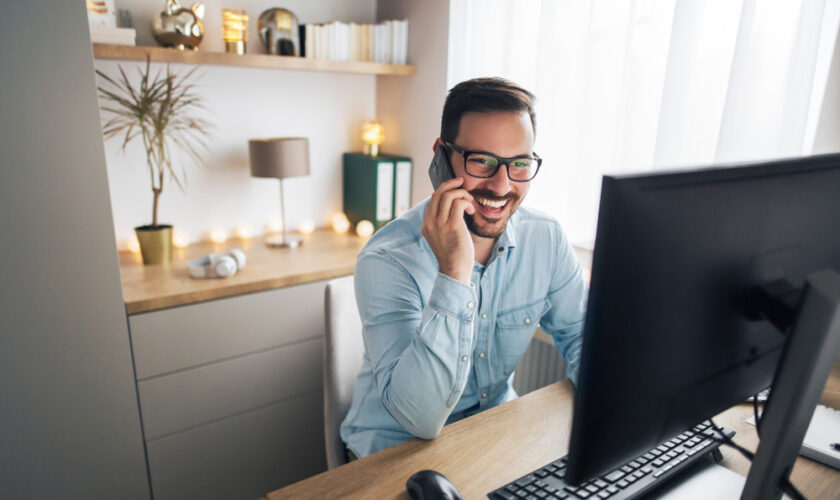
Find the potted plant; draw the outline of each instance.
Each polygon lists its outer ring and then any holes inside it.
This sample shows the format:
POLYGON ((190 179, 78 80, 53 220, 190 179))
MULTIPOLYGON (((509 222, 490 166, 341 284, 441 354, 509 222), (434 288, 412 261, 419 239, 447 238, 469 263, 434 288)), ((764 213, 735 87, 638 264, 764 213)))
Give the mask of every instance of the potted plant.
POLYGON ((101 110, 110 118, 103 124, 103 133, 106 140, 121 136, 123 154, 127 145, 137 137, 141 137, 151 180, 153 199, 151 223, 134 228, 140 244, 144 265, 166 262, 171 259, 171 243, 172 225, 158 223, 158 207, 166 176, 170 176, 183 191, 186 178, 182 164, 178 170, 173 165, 172 159, 173 148, 180 151, 200 164, 205 163, 199 151, 206 151, 207 145, 204 139, 210 127, 209 123, 193 115, 203 107, 200 97, 194 91, 194 84, 191 79, 197 67, 181 75, 174 73, 167 64, 165 71, 160 70, 152 77, 150 69, 150 59, 147 54, 145 69, 138 69, 140 80, 136 86, 131 83, 122 67, 118 66, 120 74, 119 78, 112 78, 99 70, 95 70, 103 84, 97 86, 102 103, 101 110))

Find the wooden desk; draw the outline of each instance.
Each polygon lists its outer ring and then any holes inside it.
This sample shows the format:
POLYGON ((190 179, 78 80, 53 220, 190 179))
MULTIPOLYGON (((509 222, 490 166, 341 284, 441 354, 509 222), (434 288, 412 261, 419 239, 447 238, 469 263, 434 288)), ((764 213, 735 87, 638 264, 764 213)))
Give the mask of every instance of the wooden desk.
MULTIPOLYGON (((445 427, 439 437, 430 441, 415 439, 267 494, 270 500, 297 498, 343 498, 406 499, 405 481, 413 473, 423 469, 437 470, 449 478, 466 499, 482 499, 490 491, 530 472, 567 453, 572 411, 573 389, 569 381, 562 381, 533 392, 515 400, 445 427)), ((840 472, 801 456, 797 461, 792 476, 793 483, 809 498, 836 498, 840 488, 840 472)), ((743 404, 728 410, 717 418, 715 422, 737 430, 736 442, 754 450, 757 440, 753 426, 744 422, 752 413, 752 405, 743 404)), ((840 407, 840 363, 836 363, 822 398, 822 403, 836 408, 840 407)), ((732 449, 724 446, 722 450, 724 456, 723 465, 743 475, 748 471, 748 462, 732 449)))

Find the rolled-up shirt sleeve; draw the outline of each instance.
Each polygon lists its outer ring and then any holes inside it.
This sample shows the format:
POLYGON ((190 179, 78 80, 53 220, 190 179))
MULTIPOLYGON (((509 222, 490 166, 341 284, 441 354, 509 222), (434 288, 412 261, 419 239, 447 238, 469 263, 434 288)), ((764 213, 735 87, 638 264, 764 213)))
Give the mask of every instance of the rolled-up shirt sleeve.
POLYGON ((372 253, 360 257, 356 264, 355 283, 357 302, 363 327, 364 340, 371 364, 374 381, 383 405, 398 423, 414 436, 430 440, 438 435, 465 386, 470 368, 476 293, 474 287, 439 273, 426 303, 419 288, 407 271, 387 255, 372 253))
POLYGON ((557 225, 554 237, 554 254, 556 259, 548 296, 551 307, 540 321, 541 328, 552 337, 554 344, 567 363, 569 377, 576 386, 582 345, 582 333, 585 319, 588 291, 588 285, 584 277, 582 269, 572 247, 557 225))

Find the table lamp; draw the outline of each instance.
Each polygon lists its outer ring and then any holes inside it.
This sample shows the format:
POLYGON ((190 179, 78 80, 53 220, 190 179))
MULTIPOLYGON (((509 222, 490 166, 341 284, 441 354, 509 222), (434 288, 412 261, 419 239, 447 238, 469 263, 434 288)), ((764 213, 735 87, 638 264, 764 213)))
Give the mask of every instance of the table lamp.
POLYGON ((308 138, 272 138, 268 139, 253 139, 249 141, 250 165, 252 176, 264 178, 277 178, 280 182, 280 210, 282 225, 282 234, 266 238, 266 243, 270 246, 295 248, 300 245, 301 239, 297 237, 288 237, 286 233, 287 226, 285 221, 284 212, 283 179, 294 177, 308 176, 310 172, 308 138))

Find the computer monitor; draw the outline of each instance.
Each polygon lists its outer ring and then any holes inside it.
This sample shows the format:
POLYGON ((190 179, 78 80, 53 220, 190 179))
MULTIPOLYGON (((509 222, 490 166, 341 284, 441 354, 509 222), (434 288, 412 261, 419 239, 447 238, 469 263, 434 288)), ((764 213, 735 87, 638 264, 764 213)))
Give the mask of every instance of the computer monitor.
MULTIPOLYGON (((840 268, 840 154, 754 164, 665 173, 604 177, 579 373, 575 399, 567 480, 576 483, 606 472, 771 385, 790 337, 791 330, 809 274, 830 269, 835 282, 840 268)), ((787 363, 788 379, 807 382, 806 372, 814 366, 816 351, 800 351, 787 363)), ((818 398, 837 350, 824 358, 808 398, 818 398)), ((775 386, 767 410, 777 401, 776 407, 811 404, 795 394, 777 398, 775 386)), ((812 407, 799 410, 797 420, 810 420, 812 407)))

